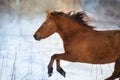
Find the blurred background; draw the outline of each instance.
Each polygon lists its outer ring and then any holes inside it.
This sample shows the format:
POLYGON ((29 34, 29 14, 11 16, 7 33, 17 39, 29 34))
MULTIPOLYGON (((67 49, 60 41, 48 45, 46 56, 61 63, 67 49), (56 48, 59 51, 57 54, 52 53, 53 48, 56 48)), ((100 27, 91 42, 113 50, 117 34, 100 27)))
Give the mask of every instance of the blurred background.
POLYGON ((106 22, 105 23, 103 22, 107 20, 110 24, 117 24, 119 27, 120 23, 119 19, 120 17, 120 9, 119 11, 120 6, 119 3, 120 5, 120 0, 57 0, 59 1, 54 0, 48 1, 50 0, 0 0, 0 23, 1 21, 0 25, 4 24, 4 21, 14 21, 15 19, 19 20, 23 18, 24 17, 31 18, 35 18, 33 17, 39 16, 44 13, 45 13, 46 10, 53 11, 62 11, 66 12, 73 11, 82 11, 82 10, 86 12, 92 19, 93 17, 93 19, 95 23, 98 19, 100 23, 101 22, 105 24, 106 22), (115 20, 114 22, 112 19, 113 17, 115 20))
MULTIPOLYGON (((62 41, 59 36, 59 35, 55 33, 55 34, 46 39, 40 41, 40 42, 36 41, 33 39, 33 35, 35 32, 44 21, 46 19, 46 15, 45 11, 47 10, 52 11, 61 11, 65 12, 74 11, 78 12, 79 11, 83 11, 88 15, 89 19, 89 25, 92 25, 96 27, 95 29, 98 30, 111 30, 115 29, 120 30, 120 0, 0 0, 0 80, 80 80, 78 79, 86 80, 103 80, 111 75, 113 71, 114 63, 102 65, 97 65, 82 63, 74 63, 62 61, 61 63, 63 68, 66 72, 67 74, 66 78, 63 78, 55 69, 53 75, 50 79, 47 75, 47 66, 51 56, 56 53, 60 53, 64 52, 62 41)), ((54 67, 56 70, 56 66, 54 63, 54 67)))

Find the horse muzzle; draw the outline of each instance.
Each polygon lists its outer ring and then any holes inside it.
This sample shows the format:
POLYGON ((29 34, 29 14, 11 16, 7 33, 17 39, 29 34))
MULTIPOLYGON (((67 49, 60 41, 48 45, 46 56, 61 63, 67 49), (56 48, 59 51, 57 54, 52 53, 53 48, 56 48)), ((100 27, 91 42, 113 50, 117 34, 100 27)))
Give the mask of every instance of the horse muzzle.
POLYGON ((35 35, 34 36, 33 35, 34 39, 40 41, 41 39, 42 38, 35 35))

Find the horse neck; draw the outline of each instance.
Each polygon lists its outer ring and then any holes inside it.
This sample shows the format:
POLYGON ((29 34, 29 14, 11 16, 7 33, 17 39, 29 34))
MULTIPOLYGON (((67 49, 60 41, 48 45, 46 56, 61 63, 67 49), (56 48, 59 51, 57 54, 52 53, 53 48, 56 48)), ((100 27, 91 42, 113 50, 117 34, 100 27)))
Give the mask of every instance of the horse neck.
POLYGON ((68 20, 63 19, 62 18, 60 22, 59 20, 58 28, 58 32, 64 41, 67 40, 73 36, 80 31, 86 30, 82 24, 81 25, 77 23, 72 20, 66 19, 68 20), (82 26, 83 26, 83 27, 82 28, 82 26))

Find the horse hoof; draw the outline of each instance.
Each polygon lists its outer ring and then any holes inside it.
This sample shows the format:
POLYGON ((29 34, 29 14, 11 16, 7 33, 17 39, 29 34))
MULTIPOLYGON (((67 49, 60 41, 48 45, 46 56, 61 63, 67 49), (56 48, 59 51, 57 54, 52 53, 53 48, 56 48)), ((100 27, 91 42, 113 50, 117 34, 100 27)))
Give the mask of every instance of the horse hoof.
POLYGON ((48 73, 48 77, 51 77, 52 75, 52 73, 48 73))
POLYGON ((115 79, 108 78, 106 79, 104 80, 113 80, 115 79))
POLYGON ((65 71, 61 68, 56 70, 61 74, 61 75, 65 77, 66 75, 65 71))
POLYGON ((48 67, 48 76, 51 77, 53 72, 53 68, 52 67, 48 67))

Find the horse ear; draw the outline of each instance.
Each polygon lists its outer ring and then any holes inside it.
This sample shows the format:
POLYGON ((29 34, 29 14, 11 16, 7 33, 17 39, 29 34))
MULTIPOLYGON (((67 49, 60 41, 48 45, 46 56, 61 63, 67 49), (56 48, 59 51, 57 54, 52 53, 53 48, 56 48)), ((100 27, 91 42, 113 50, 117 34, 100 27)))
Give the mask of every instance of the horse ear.
POLYGON ((46 10, 47 17, 51 18, 49 17, 51 17, 51 12, 48 10, 46 10))
POLYGON ((50 17, 51 16, 51 12, 48 10, 46 10, 47 17, 48 15, 50 17))
POLYGON ((56 12, 55 11, 51 12, 48 10, 46 10, 47 17, 52 18, 53 19, 57 17, 56 14, 56 12))
POLYGON ((50 15, 50 11, 48 10, 46 10, 46 14, 49 16, 50 15))

